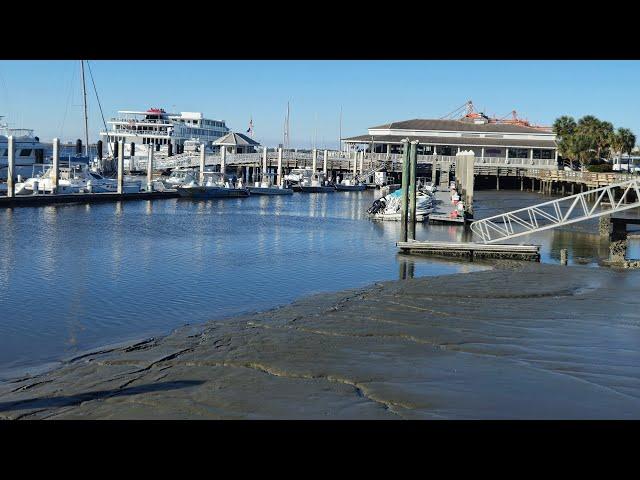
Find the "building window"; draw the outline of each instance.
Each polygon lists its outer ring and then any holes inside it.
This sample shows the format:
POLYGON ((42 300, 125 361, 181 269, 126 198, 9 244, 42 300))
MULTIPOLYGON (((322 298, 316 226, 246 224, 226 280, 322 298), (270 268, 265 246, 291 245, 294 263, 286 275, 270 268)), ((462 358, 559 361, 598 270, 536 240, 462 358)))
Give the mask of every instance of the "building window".
POLYGON ((22 157, 30 156, 32 150, 30 149, 22 149, 20 155, 22 157))
POLYGON ((529 150, 527 149, 511 148, 508 149, 509 153, 509 155, 508 153, 509 158, 528 158, 529 156, 529 150))

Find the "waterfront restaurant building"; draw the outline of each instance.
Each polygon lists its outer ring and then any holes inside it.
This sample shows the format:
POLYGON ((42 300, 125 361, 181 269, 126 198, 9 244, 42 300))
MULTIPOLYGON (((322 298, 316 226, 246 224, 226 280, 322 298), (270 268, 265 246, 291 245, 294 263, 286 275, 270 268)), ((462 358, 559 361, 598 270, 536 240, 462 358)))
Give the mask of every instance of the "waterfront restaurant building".
POLYGON ((546 128, 496 122, 485 117, 454 120, 430 119, 416 119, 396 122, 369 128, 368 134, 342 139, 349 149, 364 150, 368 152, 398 154, 402 153, 402 140, 407 137, 410 141, 418 140, 418 155, 455 156, 460 150, 473 150, 477 158, 483 158, 490 162, 493 159, 507 159, 507 163, 524 163, 553 166, 557 165, 557 152, 556 135, 546 128))

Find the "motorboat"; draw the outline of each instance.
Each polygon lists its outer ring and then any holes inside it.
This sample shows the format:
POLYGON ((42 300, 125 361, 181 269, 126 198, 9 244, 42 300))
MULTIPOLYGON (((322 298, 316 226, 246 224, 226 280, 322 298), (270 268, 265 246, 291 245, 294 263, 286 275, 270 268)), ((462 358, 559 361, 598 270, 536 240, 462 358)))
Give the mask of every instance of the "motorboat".
POLYGON ((241 179, 234 183, 233 180, 221 172, 204 172, 204 181, 200 184, 194 180, 186 184, 181 185, 176 188, 179 195, 186 198, 227 198, 248 197, 250 194, 249 189, 242 185, 241 179))
POLYGON ((313 170, 310 168, 295 168, 290 171, 290 173, 283 176, 283 180, 289 184, 294 191, 301 191, 301 186, 307 179, 307 184, 313 176, 313 170))
POLYGON ((183 167, 175 169, 170 173, 168 177, 161 177, 161 181, 166 189, 175 189, 180 186, 188 184, 193 182, 197 182, 198 176, 198 172, 196 169, 189 167, 183 167))
POLYGON ((366 190, 366 185, 355 178, 357 177, 345 177, 340 181, 335 184, 335 189, 338 191, 361 191, 366 190))
POLYGON ((261 181, 256 181, 253 185, 249 185, 248 188, 251 195, 293 195, 293 189, 285 185, 279 186, 273 183, 273 174, 263 174, 261 181))
MULTIPOLYGON (((87 165, 72 165, 68 167, 58 167, 58 185, 55 193, 61 194, 80 193, 117 193, 117 181, 103 176, 97 172, 90 170, 87 165)), ((47 165, 47 169, 39 175, 34 175, 23 182, 15 183, 15 195, 32 195, 38 193, 54 193, 53 166, 47 165)), ((123 184, 123 193, 137 193, 141 191, 142 184, 140 180, 129 179, 125 178, 123 184)))
POLYGON ((307 193, 324 193, 335 192, 335 186, 327 181, 323 173, 316 173, 309 176, 303 178, 299 184, 300 191, 307 193))
MULTIPOLYGON (((383 220, 400 221, 402 217, 401 213, 402 199, 402 188, 374 201, 372 205, 367 211, 371 218, 377 220, 383 220)), ((433 197, 428 193, 424 191, 416 191, 416 221, 421 222, 426 221, 428 217, 434 210, 434 204, 433 197)))

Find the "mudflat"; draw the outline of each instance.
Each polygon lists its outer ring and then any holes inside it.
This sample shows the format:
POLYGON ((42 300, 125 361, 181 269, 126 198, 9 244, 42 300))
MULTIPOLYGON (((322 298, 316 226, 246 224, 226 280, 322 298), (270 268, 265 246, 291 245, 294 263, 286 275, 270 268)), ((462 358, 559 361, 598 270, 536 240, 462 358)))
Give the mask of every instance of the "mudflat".
POLYGON ((542 419, 640 419, 640 271, 520 263, 470 273, 378 283, 366 288, 312 296, 274 310, 182 328, 169 335, 78 357, 45 374, 17 379, 0 385, 0 418, 13 419, 542 419))

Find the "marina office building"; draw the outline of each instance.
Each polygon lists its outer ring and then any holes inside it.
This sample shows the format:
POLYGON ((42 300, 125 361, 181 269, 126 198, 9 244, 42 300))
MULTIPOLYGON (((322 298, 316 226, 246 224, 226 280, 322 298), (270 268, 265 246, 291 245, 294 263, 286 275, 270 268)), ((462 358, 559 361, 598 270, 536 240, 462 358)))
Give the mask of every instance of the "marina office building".
POLYGON ((351 150, 356 149, 374 153, 395 154, 402 154, 402 139, 418 140, 418 155, 455 156, 460 150, 473 150, 477 159, 481 158, 488 163, 495 159, 502 163, 508 163, 556 166, 558 156, 556 136, 550 129, 505 122, 498 122, 480 114, 475 114, 458 120, 428 119, 417 119, 395 122, 369 128, 368 134, 341 139, 351 150))

